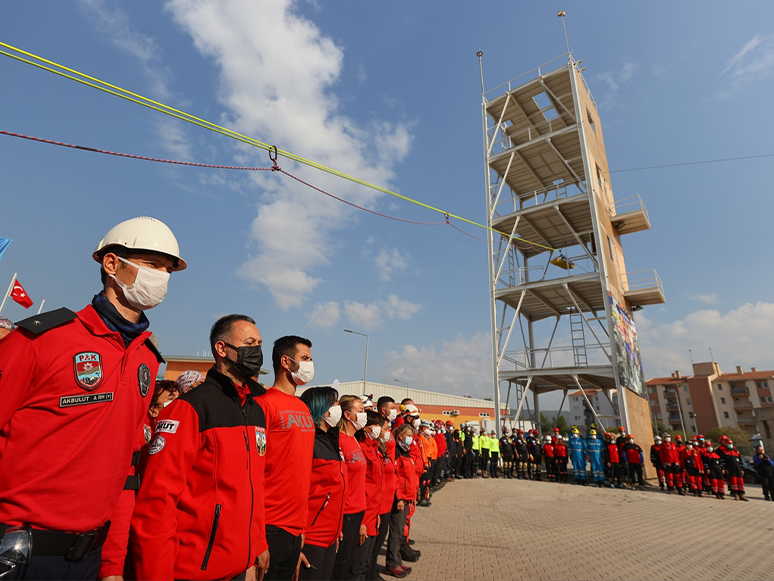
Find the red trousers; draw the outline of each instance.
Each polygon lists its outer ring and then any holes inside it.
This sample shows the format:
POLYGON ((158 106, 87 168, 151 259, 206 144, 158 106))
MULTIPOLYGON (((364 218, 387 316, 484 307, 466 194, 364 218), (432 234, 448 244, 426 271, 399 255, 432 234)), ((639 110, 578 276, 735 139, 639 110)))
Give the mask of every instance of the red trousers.
POLYGON ((718 494, 716 493, 725 494, 725 481, 721 478, 714 478, 710 477, 709 479, 713 494, 718 494))
POLYGON ((728 476, 728 480, 729 488, 732 493, 737 493, 744 494, 745 491, 744 486, 744 482, 742 477, 734 476, 728 476))
POLYGON ((662 469, 657 469, 658 479, 658 480, 661 485, 665 484, 665 471, 662 469))
POLYGON ((691 491, 697 490, 701 490, 702 486, 702 477, 699 475, 694 476, 690 475, 687 475, 688 484, 691 491))

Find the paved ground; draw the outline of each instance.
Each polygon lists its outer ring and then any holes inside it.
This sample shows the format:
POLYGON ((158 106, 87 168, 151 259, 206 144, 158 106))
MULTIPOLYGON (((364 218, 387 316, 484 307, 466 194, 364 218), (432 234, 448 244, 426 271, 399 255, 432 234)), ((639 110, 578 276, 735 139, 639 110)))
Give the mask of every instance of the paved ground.
POLYGON ((414 570, 405 580, 579 580, 592 579, 715 580, 774 579, 774 558, 770 555, 774 540, 774 503, 763 500, 760 486, 747 487, 749 502, 671 495, 650 488, 646 491, 617 490, 518 480, 474 479, 451 482, 433 496, 430 508, 418 508, 412 526, 412 536, 423 555, 417 563, 408 563, 414 570))

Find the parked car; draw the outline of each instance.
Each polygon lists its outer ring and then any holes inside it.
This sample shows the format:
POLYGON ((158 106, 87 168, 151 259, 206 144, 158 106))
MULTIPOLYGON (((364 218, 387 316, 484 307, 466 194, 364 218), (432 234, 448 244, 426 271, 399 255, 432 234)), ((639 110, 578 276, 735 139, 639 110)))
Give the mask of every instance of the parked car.
POLYGON ((744 471, 744 484, 755 484, 759 483, 759 477, 758 473, 753 464, 751 460, 743 456, 741 458, 744 471))

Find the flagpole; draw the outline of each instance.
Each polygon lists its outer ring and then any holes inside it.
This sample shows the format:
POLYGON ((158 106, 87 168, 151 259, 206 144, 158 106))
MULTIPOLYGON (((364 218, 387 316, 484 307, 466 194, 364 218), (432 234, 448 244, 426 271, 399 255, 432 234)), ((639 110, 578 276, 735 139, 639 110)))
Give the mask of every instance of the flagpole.
POLYGON ((17 278, 18 273, 14 273, 12 280, 7 290, 3 299, 2 303, 0 303, 0 313, 2 313, 3 308, 17 278))
POLYGON ((43 299, 40 305, 39 309, 37 313, 39 315, 42 311, 42 309, 45 303, 45 299, 43 299))

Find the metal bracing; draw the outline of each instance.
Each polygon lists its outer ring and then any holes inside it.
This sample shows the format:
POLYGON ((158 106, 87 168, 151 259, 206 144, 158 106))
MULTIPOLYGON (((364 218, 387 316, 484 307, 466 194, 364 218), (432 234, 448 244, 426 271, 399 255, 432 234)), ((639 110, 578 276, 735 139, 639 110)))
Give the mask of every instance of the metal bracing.
POLYGON ((572 226, 563 213, 559 207, 558 204, 554 204, 554 209, 561 219, 565 224, 572 235, 578 243, 583 249, 594 264, 598 270, 598 265, 596 257, 586 248, 586 245, 579 235, 572 226))
POLYGON ((563 405, 567 397, 568 391, 566 388, 563 393, 563 396, 560 404, 559 409, 555 418, 554 427, 557 427, 558 421, 562 411, 563 407, 563 405))
POLYGON ((558 112, 558 105, 569 115, 573 122, 577 124, 577 120, 575 116, 551 90, 546 84, 542 78, 540 78, 539 81, 541 85, 547 94, 554 107, 558 112))
POLYGON ((586 324, 589 330, 592 334, 603 351, 612 364, 612 357, 605 348, 604 345, 594 331, 590 323, 585 316, 578 305, 572 292, 571 293, 567 283, 563 283, 563 287, 567 290, 568 295, 574 304, 578 312, 581 316, 583 320, 586 324))
POLYGON ((502 124, 503 119, 507 110, 508 104, 511 98, 511 94, 508 94, 499 119, 497 124, 492 133, 492 138, 489 144, 487 151, 487 157, 491 155, 491 151, 497 137, 497 134, 502 124))
POLYGON ((505 185, 507 181, 507 177, 516 154, 516 152, 512 152, 512 153, 505 171, 500 183, 497 194, 491 206, 490 215, 489 217, 490 221, 494 218, 494 213, 496 210, 499 199, 505 185))
POLYGON ((573 380, 581 392, 588 406, 592 412, 598 423, 602 428, 604 432, 605 429, 604 425, 599 416, 594 406, 591 403, 588 397, 579 380, 577 375, 572 375, 573 380))
POLYGON ((550 137, 545 140, 563 163, 567 169, 576 180, 579 185, 586 182, 573 170, 570 164, 565 158, 559 151, 553 143, 550 137))
MULTIPOLYGON (((522 291, 521 298, 520 296, 519 302, 515 310, 513 319, 510 326, 506 339, 503 345, 507 345, 508 344, 514 327, 517 319, 519 316, 521 307, 526 291, 522 291)), ((501 349, 500 354, 497 361, 497 370, 500 368, 505 351, 504 349, 501 349)))

